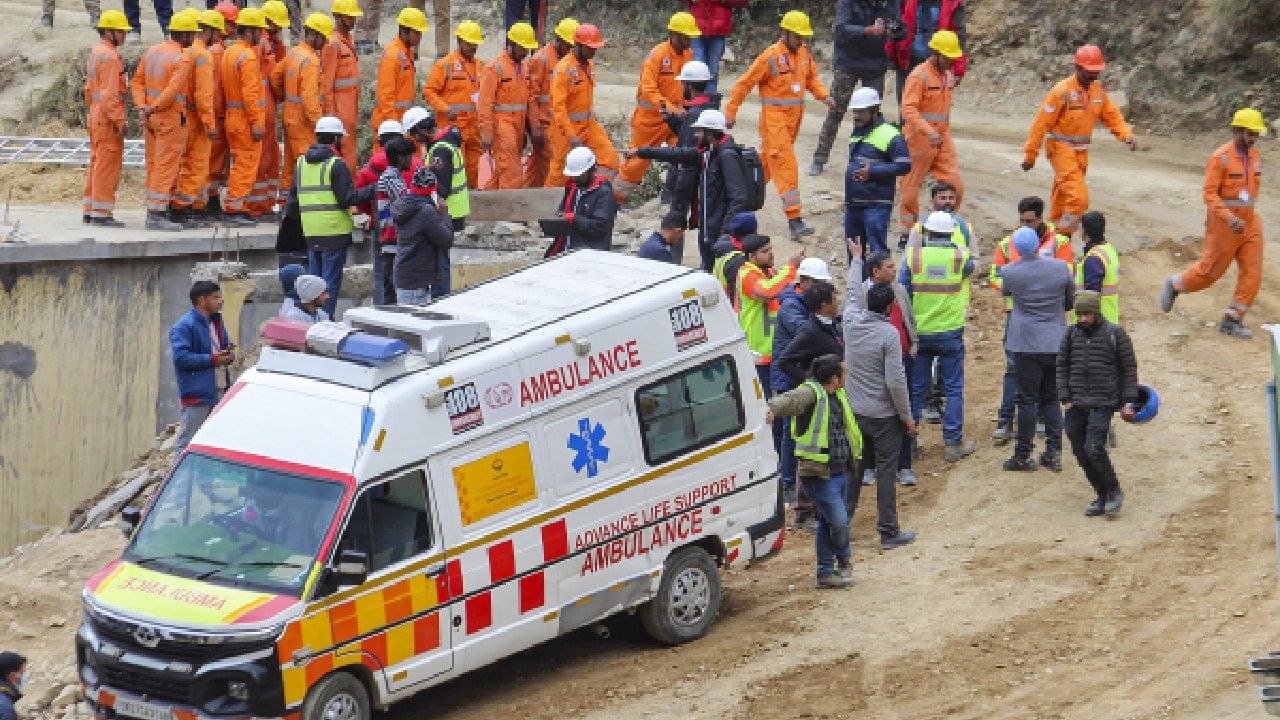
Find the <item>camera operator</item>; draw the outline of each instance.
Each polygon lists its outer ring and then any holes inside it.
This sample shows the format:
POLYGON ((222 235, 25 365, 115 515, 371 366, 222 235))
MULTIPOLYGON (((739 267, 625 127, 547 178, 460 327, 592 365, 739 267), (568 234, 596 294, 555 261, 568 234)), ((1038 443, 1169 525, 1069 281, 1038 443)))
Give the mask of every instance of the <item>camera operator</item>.
POLYGON ((885 75, 889 61, 886 51, 886 42, 906 38, 906 30, 900 21, 896 0, 837 0, 834 42, 834 80, 831 91, 835 104, 828 112, 820 134, 808 174, 813 177, 822 173, 854 89, 859 86, 874 88, 879 95, 883 95, 885 75))

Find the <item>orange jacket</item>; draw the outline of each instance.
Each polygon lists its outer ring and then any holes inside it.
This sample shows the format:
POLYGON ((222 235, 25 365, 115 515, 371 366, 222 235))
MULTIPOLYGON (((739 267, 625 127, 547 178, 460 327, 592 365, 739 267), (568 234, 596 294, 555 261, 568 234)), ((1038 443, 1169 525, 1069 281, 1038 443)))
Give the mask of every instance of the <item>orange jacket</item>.
POLYGON ((1257 148, 1252 148, 1243 156, 1232 141, 1218 148, 1210 158, 1206 166, 1203 190, 1203 198, 1210 214, 1226 223, 1235 218, 1247 221, 1253 218, 1261 181, 1261 158, 1257 148))
POLYGON ((738 109, 753 89, 759 85, 762 111, 790 111, 803 112, 804 94, 807 89, 818 101, 825 101, 830 94, 818 76, 818 69, 807 46, 803 46, 793 55, 781 41, 764 50, 735 84, 725 111, 726 119, 734 123, 738 109))
POLYGON ((551 42, 532 55, 527 63, 528 79, 530 101, 529 118, 531 124, 536 124, 544 128, 548 127, 552 121, 551 98, 551 82, 552 72, 561 59, 556 50, 555 43, 551 42))
POLYGON ((450 111, 456 113, 458 121, 475 121, 479 88, 480 63, 476 59, 468 60, 461 55, 460 51, 455 51, 435 62, 422 88, 423 98, 433 109, 443 125, 450 111))
POLYGON ((360 88, 361 76, 353 38, 335 30, 330 41, 322 50, 320 58, 320 87, 322 110, 325 115, 337 115, 337 99, 339 95, 352 96, 353 102, 358 103, 360 88))
POLYGON ((214 67, 211 54, 202 41, 197 37, 185 51, 191 68, 187 107, 188 117, 197 118, 205 131, 216 128, 217 120, 214 103, 214 67))
POLYGON ((553 123, 558 131, 568 137, 577 136, 576 124, 592 119, 595 79, 593 61, 588 61, 584 67, 576 56, 571 52, 558 62, 552 75, 551 88, 551 99, 553 123))
POLYGON ((480 76, 478 114, 481 142, 491 142, 494 137, 495 124, 499 119, 524 130, 530 94, 524 62, 517 63, 507 52, 503 52, 483 69, 480 76))
POLYGON ((917 66, 910 74, 905 83, 901 104, 901 113, 904 133, 922 137, 933 131, 943 134, 948 133, 953 91, 955 84, 954 76, 950 71, 942 72, 930 60, 917 66))
MULTIPOLYGON (((1041 257, 1061 260, 1074 270, 1075 261, 1073 249, 1070 238, 1059 233, 1053 223, 1045 223, 1045 230, 1041 233, 1038 253, 1041 257)), ((990 285, 998 293, 1002 292, 1002 279, 997 268, 1019 261, 1020 254, 1012 242, 1012 232, 997 242, 989 277, 990 285)), ((1013 305, 1010 297, 1009 308, 1013 305)))
POLYGON ((1025 162, 1034 163, 1046 135, 1052 140, 1063 142, 1078 150, 1087 150, 1095 125, 1100 121, 1120 141, 1126 141, 1133 137, 1133 132, 1100 83, 1095 81, 1087 90, 1081 86, 1074 74, 1060 82, 1046 95, 1033 122, 1024 148, 1025 162))
POLYGON ((85 87, 85 97, 89 110, 88 117, 90 124, 108 122, 119 132, 123 129, 126 121, 125 110, 125 81, 123 67, 117 49, 104 39, 92 49, 88 60, 85 87))
POLYGON ((182 47, 175 41, 169 40, 149 48, 140 61, 131 83, 131 90, 136 108, 151 107, 153 118, 172 117, 176 122, 185 110, 190 79, 190 62, 182 47))
POLYGON ((275 68, 272 78, 273 91, 284 101, 282 122, 291 125, 300 125, 308 129, 312 129, 323 114, 320 98, 320 58, 310 44, 304 41, 295 46, 275 68))
POLYGON ((404 44, 400 38, 396 37, 386 46, 379 64, 375 93, 375 104, 372 125, 376 129, 381 122, 388 119, 400 120, 404 112, 412 105, 417 93, 413 51, 404 44))
POLYGON ((213 105, 216 124, 221 127, 225 112, 225 98, 222 90, 221 71, 222 59, 225 53, 225 41, 219 40, 209 47, 212 64, 211 72, 213 87, 213 105))
POLYGON ((684 100, 682 83, 675 79, 685 64, 692 59, 692 52, 688 50, 678 55, 668 41, 656 45, 651 51, 642 64, 640 78, 636 94, 636 101, 638 112, 660 120, 660 111, 664 109, 676 111, 684 109, 684 100))
POLYGON ((265 131, 265 102, 262 96, 262 81, 259 61, 253 47, 243 40, 239 40, 225 50, 221 70, 222 85, 228 114, 241 113, 251 127, 260 131, 265 131))
POLYGON ((285 50, 282 43, 275 42, 270 36, 265 33, 261 37, 258 52, 262 82, 264 90, 263 97, 268 110, 267 117, 271 118, 275 117, 277 107, 281 99, 272 86, 272 80, 276 66, 283 61, 285 50))

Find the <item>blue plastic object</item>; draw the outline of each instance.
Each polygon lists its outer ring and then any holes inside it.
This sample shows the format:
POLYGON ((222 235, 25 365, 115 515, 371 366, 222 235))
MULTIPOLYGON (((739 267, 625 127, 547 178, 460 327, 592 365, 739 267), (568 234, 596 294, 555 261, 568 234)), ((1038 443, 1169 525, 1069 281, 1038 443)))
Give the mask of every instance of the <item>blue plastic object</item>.
POLYGON ((1137 407, 1133 423, 1138 424, 1142 424, 1148 422, 1158 414, 1159 408, 1159 396, 1157 392, 1153 387, 1139 384, 1137 407))
POLYGON ((343 360, 355 362, 369 366, 378 367, 389 364, 408 352, 408 345, 400 340, 361 333, 353 333, 341 341, 338 350, 338 357, 343 360))

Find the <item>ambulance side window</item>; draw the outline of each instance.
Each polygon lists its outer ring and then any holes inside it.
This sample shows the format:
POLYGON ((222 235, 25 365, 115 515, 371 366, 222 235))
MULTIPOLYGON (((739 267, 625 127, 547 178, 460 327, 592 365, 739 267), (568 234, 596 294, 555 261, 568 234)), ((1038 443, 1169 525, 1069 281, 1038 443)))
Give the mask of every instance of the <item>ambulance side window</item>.
POLYGON ((339 544, 339 553, 343 550, 355 550, 365 553, 369 559, 369 569, 371 573, 411 558, 429 549, 433 542, 432 524, 426 491, 425 480, 421 471, 414 470, 389 481, 369 488, 361 494, 339 544))
POLYGON ((724 356, 642 387, 636 393, 635 397, 647 464, 656 465, 708 445, 741 431, 746 422, 735 365, 731 357, 724 356))

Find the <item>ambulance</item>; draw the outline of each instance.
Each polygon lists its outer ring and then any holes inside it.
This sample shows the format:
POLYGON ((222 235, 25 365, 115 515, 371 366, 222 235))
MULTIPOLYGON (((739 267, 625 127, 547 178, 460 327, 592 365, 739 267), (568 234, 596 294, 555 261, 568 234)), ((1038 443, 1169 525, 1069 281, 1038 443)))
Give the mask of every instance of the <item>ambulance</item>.
POLYGON ((578 250, 425 305, 352 308, 340 322, 308 326, 275 319, 264 328, 261 360, 230 388, 144 510, 129 509, 130 541, 122 555, 87 582, 76 646, 83 691, 98 717, 148 720, 279 717, 306 720, 368 720, 372 711, 488 663, 621 612, 634 613, 651 636, 665 645, 693 641, 709 631, 721 598, 720 569, 745 566, 779 552, 784 538, 777 464, 751 352, 718 283, 706 274, 674 265, 596 251, 578 250))

